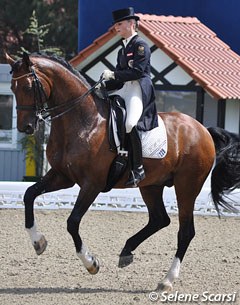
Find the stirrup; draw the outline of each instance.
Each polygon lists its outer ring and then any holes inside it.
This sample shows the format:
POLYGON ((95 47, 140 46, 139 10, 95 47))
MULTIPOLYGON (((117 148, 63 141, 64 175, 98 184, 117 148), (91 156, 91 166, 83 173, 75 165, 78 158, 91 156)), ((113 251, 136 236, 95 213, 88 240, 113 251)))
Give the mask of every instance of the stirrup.
POLYGON ((128 180, 125 185, 131 187, 137 187, 140 182, 145 178, 145 173, 143 167, 144 166, 141 166, 137 169, 132 170, 129 176, 128 180))

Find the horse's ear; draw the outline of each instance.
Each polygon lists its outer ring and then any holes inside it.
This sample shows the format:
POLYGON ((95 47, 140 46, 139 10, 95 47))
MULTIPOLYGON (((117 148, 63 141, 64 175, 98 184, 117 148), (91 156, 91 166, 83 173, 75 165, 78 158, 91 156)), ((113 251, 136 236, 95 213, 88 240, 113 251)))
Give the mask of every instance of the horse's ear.
POLYGON ((14 66, 13 65, 15 62, 16 61, 12 58, 5 52, 4 55, 7 62, 10 66, 14 66))
POLYGON ((33 64, 31 61, 29 56, 27 52, 23 52, 23 57, 22 55, 23 64, 24 62, 27 67, 31 67, 33 64))

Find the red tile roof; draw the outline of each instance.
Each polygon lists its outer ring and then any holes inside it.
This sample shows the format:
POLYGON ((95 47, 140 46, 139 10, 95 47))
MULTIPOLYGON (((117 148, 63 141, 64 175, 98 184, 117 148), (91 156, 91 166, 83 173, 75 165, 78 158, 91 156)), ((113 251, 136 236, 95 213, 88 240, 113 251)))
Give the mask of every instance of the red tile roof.
POLYGON ((76 56, 72 59, 70 61, 71 64, 76 67, 77 66, 83 61, 89 57, 92 54, 97 51, 97 50, 111 39, 117 35, 112 27, 108 32, 101 36, 93 42, 94 43, 88 46, 88 47, 84 49, 76 56))
MULTIPOLYGON (((231 50, 229 46, 219 39, 216 34, 207 27, 196 18, 192 17, 183 17, 161 16, 142 14, 137 14, 140 18, 139 30, 149 38, 157 47, 161 49, 179 65, 198 83, 210 94, 217 99, 240 99, 240 56, 231 50)), ((93 53, 97 51, 97 49, 115 36, 114 28, 110 28, 108 32, 95 40, 93 44, 79 53, 76 57, 72 59, 71 63, 76 66, 93 53)))

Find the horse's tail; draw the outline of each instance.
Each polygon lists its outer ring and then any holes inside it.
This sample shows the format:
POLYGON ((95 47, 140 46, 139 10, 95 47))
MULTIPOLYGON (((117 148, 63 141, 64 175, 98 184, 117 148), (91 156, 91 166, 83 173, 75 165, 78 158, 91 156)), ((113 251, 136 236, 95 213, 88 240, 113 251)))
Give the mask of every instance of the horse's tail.
POLYGON ((215 145, 216 153, 216 163, 212 171, 211 180, 211 193, 212 199, 218 213, 220 215, 219 205, 225 209, 231 212, 239 213, 239 211, 230 203, 226 201, 227 195, 235 189, 240 187, 240 139, 238 135, 227 131, 221 128, 217 128, 210 127, 208 130, 212 137, 215 145))

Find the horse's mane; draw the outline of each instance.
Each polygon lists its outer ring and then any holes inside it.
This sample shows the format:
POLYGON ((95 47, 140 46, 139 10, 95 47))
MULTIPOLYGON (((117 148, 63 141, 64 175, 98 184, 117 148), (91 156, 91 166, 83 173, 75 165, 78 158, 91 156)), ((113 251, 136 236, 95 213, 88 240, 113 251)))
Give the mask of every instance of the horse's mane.
MULTIPOLYGON (((73 67, 70 63, 61 57, 60 57, 56 55, 50 55, 43 53, 33 53, 29 55, 33 57, 43 58, 50 59, 48 60, 54 61, 60 64, 64 67, 68 69, 71 73, 78 77, 85 85, 88 89, 90 86, 90 85, 87 81, 81 74, 78 70, 73 67)), ((19 66, 21 62, 21 58, 14 63, 14 64, 11 72, 16 71, 17 71, 19 66)))
POLYGON ((55 55, 50 55, 43 53, 32 53, 30 56, 42 58, 45 58, 56 62, 60 64, 64 67, 68 69, 70 72, 76 76, 88 87, 90 86, 86 79, 82 76, 80 72, 76 69, 67 61, 63 58, 59 56, 55 55))

